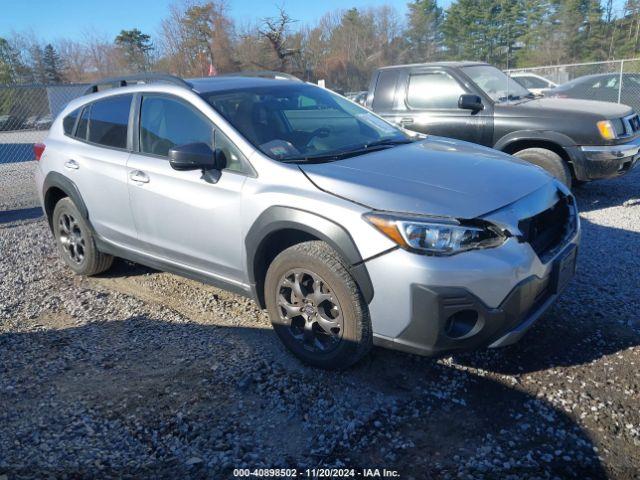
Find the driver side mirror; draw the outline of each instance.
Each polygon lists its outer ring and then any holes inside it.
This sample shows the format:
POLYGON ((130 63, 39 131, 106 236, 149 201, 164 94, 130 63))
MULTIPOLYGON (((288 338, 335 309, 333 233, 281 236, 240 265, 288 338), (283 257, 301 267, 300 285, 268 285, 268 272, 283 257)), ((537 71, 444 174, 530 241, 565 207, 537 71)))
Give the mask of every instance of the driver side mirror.
POLYGON ((474 112, 480 111, 484 109, 484 105, 483 105, 481 97, 477 95, 469 94, 463 94, 459 97, 458 104, 458 108, 463 109, 471 110, 474 112))
POLYGON ((205 143, 192 143, 176 146, 170 149, 168 153, 169 161, 172 168, 179 171, 196 170, 200 169, 204 171, 211 170, 220 170, 225 167, 222 166, 219 156, 215 155, 210 146, 205 143))

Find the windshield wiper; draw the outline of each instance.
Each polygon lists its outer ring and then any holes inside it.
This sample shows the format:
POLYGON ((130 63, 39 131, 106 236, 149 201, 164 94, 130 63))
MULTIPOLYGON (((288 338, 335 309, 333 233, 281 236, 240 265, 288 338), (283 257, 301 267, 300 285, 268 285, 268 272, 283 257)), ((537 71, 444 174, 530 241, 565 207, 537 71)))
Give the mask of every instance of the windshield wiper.
POLYGON ((406 139, 387 139, 373 142, 364 145, 360 148, 327 154, 313 155, 304 157, 288 158, 278 160, 284 163, 318 163, 326 161, 333 161, 360 155, 393 147, 394 146, 402 144, 412 143, 414 140, 406 139))
POLYGON ((396 145, 412 143, 415 140, 409 139, 385 139, 369 143, 364 145, 364 148, 368 148, 380 146, 394 146, 396 145))

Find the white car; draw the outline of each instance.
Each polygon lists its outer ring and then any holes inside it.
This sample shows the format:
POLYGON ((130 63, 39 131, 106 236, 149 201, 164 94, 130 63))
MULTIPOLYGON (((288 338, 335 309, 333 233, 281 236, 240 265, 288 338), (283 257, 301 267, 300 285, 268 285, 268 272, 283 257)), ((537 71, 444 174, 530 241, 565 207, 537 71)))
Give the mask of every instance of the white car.
POLYGON ((557 84, 539 75, 529 72, 514 72, 509 75, 524 87, 534 94, 537 95, 543 95, 543 90, 556 87, 557 84))

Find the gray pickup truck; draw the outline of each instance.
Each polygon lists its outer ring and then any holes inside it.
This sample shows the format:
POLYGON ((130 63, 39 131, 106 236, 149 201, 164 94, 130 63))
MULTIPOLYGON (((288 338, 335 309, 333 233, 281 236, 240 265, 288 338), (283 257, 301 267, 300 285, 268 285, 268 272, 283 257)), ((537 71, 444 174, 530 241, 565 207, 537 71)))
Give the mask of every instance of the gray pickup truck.
POLYGON ((640 119, 631 107, 613 103, 585 100, 538 98, 500 70, 488 64, 475 62, 440 62, 386 67, 376 70, 371 80, 366 106, 382 117, 407 129, 427 134, 455 138, 491 147, 516 156, 542 167, 569 186, 574 183, 618 176, 626 173, 638 164, 640 144, 640 119))

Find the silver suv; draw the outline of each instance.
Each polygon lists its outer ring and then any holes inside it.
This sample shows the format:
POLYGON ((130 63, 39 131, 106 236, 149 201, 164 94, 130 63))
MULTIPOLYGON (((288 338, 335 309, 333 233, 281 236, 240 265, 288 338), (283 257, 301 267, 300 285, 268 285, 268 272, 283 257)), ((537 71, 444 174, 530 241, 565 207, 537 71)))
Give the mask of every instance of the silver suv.
POLYGON ((117 79, 108 90, 93 85, 86 95, 70 103, 54 122, 45 143, 36 145, 38 191, 62 258, 77 274, 94 275, 108 270, 115 256, 192 278, 251 297, 268 312, 277 335, 291 352, 311 365, 327 368, 345 368, 364 356, 372 344, 422 354, 510 344, 519 339, 557 297, 573 275, 580 229, 575 200, 565 186, 537 167, 491 149, 445 138, 412 136, 365 109, 325 89, 293 80, 236 76, 189 80, 161 76, 117 79))

